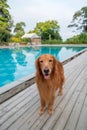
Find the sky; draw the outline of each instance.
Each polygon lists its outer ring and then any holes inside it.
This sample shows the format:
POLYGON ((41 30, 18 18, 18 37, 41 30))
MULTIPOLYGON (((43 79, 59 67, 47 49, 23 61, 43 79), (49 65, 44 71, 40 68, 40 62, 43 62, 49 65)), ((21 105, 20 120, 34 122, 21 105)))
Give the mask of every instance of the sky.
POLYGON ((8 0, 8 4, 10 5, 10 14, 11 14, 15 24, 22 21, 26 23, 25 31, 26 33, 30 31, 31 30, 33 30, 38 22, 44 22, 48 20, 57 20, 60 26, 60 35, 62 36, 63 40, 67 40, 66 39, 75 35, 72 31, 72 29, 66 27, 71 23, 74 13, 82 8, 82 7, 87 6, 87 0, 8 0))

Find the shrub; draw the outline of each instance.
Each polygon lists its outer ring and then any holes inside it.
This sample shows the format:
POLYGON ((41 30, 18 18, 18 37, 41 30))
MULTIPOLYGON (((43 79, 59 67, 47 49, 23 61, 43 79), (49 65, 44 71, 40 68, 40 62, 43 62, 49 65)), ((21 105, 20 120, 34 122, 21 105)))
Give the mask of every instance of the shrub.
POLYGON ((81 34, 73 36, 73 37, 66 40, 65 43, 66 43, 69 44, 67 43, 74 44, 87 44, 87 33, 81 33, 81 34))
POLYGON ((18 37, 12 36, 9 41, 11 42, 20 43, 21 41, 22 40, 18 37))
POLYGON ((59 44, 63 43, 62 40, 46 40, 41 42, 43 43, 41 44, 59 44))

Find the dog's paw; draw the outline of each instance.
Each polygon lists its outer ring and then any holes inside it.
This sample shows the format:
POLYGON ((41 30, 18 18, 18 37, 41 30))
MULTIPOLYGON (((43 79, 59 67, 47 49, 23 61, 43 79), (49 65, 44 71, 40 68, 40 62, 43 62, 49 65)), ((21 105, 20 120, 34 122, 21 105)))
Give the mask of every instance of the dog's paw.
POLYGON ((58 96, 62 96, 63 94, 62 90, 61 92, 60 90, 58 93, 58 96))
POLYGON ((49 107, 48 112, 51 116, 53 114, 53 110, 54 109, 50 108, 49 107))
POLYGON ((44 112, 45 111, 44 108, 41 107, 39 110, 39 114, 42 115, 44 112))

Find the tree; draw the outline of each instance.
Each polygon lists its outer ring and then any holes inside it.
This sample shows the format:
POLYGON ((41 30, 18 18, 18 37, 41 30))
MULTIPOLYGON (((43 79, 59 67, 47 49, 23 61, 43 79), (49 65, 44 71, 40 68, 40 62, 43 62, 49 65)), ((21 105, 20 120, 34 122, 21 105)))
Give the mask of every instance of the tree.
POLYGON ((24 30, 25 24, 24 22, 20 22, 18 23, 17 23, 14 29, 14 33, 15 32, 17 37, 21 37, 25 32, 24 30))
POLYGON ((76 12, 75 13, 73 16, 73 17, 72 21, 70 25, 67 26, 70 27, 76 27, 77 30, 80 30, 85 33, 86 32, 87 34, 87 7, 82 7, 84 8, 80 8, 82 9, 76 12))
POLYGON ((73 36, 74 37, 68 38, 65 42, 65 43, 76 44, 85 44, 83 43, 87 44, 87 33, 81 33, 81 34, 73 36))
POLYGON ((49 39, 50 40, 57 39, 61 40, 61 35, 60 37, 59 30, 60 26, 59 26, 57 21, 55 20, 50 21, 49 19, 49 21, 41 22, 37 23, 35 29, 29 32, 33 32, 39 35, 40 35, 43 40, 48 40, 49 39))
POLYGON ((10 14, 8 9, 10 8, 8 4, 7 5, 7 0, 0 0, 0 42, 7 42, 10 37, 11 28, 13 24, 13 22, 10 14))

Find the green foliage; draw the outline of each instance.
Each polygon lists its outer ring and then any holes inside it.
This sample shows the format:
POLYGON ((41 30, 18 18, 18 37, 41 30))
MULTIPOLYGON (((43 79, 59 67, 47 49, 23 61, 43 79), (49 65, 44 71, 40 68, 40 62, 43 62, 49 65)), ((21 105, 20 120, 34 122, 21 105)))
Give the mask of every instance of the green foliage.
POLYGON ((21 38, 21 43, 29 43, 30 41, 30 39, 28 38, 21 38))
POLYGON ((87 33, 81 33, 81 34, 73 36, 73 37, 66 40, 65 43, 74 44, 87 44, 87 33))
POLYGON ((61 37, 59 33, 59 28, 60 28, 57 21, 55 20, 50 21, 49 19, 49 21, 41 22, 37 23, 35 29, 29 32, 29 33, 32 32, 33 34, 33 32, 41 36, 42 40, 51 40, 55 39, 59 40, 57 39, 61 40, 61 37))
POLYGON ((15 36, 12 36, 9 40, 9 42, 20 43, 21 41, 21 39, 15 36))
POLYGON ((47 41, 42 41, 42 44, 60 44, 64 43, 60 40, 45 40, 47 41))
POLYGON ((12 36, 11 38, 10 36, 9 42, 15 43, 26 44, 29 42, 30 42, 30 40, 26 38, 22 38, 14 36, 12 36))
POLYGON ((87 33, 87 7, 82 7, 84 8, 80 8, 82 9, 74 13, 76 14, 73 15, 73 19, 70 25, 67 26, 70 27, 74 27, 78 30, 80 30, 85 33, 86 31, 87 33))
POLYGON ((0 43, 5 42, 7 42, 9 40, 10 36, 11 28, 13 24, 13 22, 10 14, 8 10, 9 9, 9 5, 7 4, 7 0, 0 0, 0 43))
POLYGON ((24 32, 25 23, 24 22, 21 22, 17 23, 14 29, 14 32, 17 34, 14 34, 18 37, 22 37, 20 36, 24 35, 25 31, 24 32))

